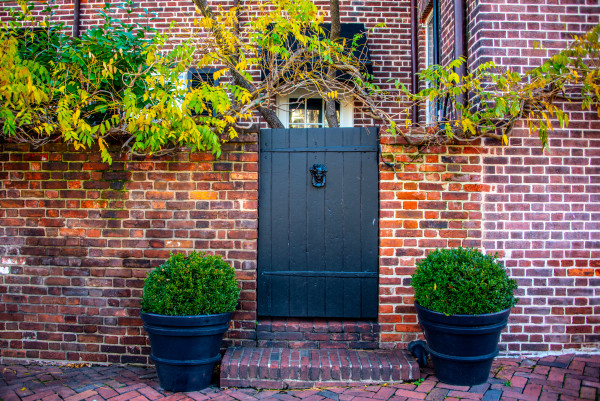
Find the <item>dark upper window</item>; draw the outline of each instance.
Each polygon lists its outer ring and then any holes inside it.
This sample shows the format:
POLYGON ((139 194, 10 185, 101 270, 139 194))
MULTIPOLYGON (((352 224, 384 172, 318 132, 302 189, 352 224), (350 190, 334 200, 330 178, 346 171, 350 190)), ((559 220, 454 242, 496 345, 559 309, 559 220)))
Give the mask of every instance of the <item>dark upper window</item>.
MULTIPOLYGON (((367 45, 367 38, 365 26, 361 23, 341 23, 340 38, 345 39, 346 51, 349 53, 351 49, 352 53, 363 67, 369 81, 370 81, 373 74, 373 63, 372 63, 369 49, 367 45), (353 41, 356 46, 352 50, 353 41)), ((265 64, 265 68, 261 69, 261 79, 265 79, 271 72, 267 67, 271 61, 278 66, 286 62, 278 57, 273 55, 266 51, 264 51, 263 56, 267 61, 265 64), (276 59, 270 60, 272 56, 276 59)), ((299 47, 292 35, 290 35, 287 45, 288 49, 291 53, 299 47)), ((321 26, 325 34, 328 35, 331 29, 331 23, 323 23, 321 26)), ((350 79, 350 75, 341 73, 339 70, 336 79, 342 80, 346 80, 350 79)), ((306 69, 312 70, 310 63, 306 63, 306 69)))
MULTIPOLYGON (((212 68, 190 68, 187 72, 187 87, 190 89, 194 89, 200 87, 203 82, 211 86, 215 86, 219 84, 219 80, 215 80, 213 74, 218 69, 212 68)), ((199 113, 192 111, 192 115, 201 115, 208 116, 210 111, 205 110, 199 113)), ((210 107, 210 103, 208 106, 210 107)), ((214 117, 214 110, 213 115, 214 117)))

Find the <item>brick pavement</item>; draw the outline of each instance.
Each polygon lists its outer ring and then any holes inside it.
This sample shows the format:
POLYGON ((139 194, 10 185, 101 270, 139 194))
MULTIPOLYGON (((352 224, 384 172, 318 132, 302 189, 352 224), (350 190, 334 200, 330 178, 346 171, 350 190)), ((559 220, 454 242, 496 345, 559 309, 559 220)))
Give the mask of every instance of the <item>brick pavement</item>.
POLYGON ((495 361, 488 383, 471 387, 452 386, 438 382, 431 369, 422 369, 422 379, 416 382, 346 387, 315 388, 306 390, 266 390, 211 387, 200 392, 172 393, 162 391, 158 385, 154 369, 128 366, 80 366, 0 365, 0 401, 105 401, 152 401, 162 399, 173 401, 187 400, 242 401, 268 400, 287 401, 381 401, 442 400, 451 401, 460 399, 492 401, 507 400, 598 400, 600 396, 600 355, 567 355, 520 359, 500 358, 495 361))

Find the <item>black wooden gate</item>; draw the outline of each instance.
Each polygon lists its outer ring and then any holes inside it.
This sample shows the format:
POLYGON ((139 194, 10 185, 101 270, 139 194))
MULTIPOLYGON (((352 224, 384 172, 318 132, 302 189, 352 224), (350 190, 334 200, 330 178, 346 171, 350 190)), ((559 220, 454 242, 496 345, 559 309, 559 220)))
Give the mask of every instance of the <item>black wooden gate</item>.
POLYGON ((377 132, 375 128, 269 129, 261 131, 260 148, 258 269, 258 313, 262 316, 376 318, 378 310, 378 193, 377 132), (318 165, 325 166, 324 185, 319 186, 318 165), (311 170, 315 170, 317 177, 313 178, 311 170))

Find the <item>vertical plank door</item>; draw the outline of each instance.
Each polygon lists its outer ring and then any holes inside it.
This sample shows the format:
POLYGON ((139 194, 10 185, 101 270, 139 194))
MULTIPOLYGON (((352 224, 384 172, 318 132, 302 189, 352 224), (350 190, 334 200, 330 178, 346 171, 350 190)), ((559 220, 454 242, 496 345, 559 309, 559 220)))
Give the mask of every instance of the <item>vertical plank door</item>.
POLYGON ((260 146, 258 268, 258 312, 260 316, 295 317, 376 318, 378 309, 378 218, 379 210, 378 189, 377 130, 373 128, 314 128, 310 129, 269 129, 261 131, 260 146), (310 169, 316 164, 326 166, 325 186, 313 186, 310 169))

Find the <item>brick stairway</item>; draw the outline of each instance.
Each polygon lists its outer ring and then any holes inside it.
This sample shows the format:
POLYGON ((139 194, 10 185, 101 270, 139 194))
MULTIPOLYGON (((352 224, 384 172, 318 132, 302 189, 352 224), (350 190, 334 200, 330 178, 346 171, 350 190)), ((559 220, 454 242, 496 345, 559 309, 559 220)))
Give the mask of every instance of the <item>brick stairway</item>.
POLYGON ((307 388, 313 387, 373 384, 377 383, 413 381, 419 378, 419 367, 414 358, 405 350, 371 350, 260 348, 237 347, 228 349, 221 363, 220 387, 250 387, 266 389, 307 388))

